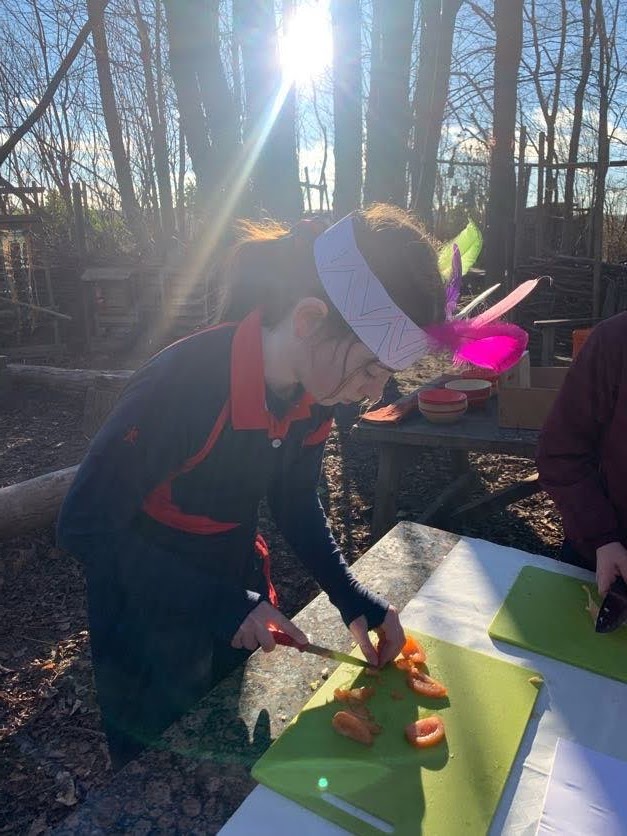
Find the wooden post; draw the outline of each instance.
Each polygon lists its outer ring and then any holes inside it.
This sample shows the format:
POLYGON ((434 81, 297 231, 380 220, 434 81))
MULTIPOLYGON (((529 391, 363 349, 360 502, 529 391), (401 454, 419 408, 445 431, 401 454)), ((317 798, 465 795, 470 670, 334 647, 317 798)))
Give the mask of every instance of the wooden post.
POLYGON ((539 138, 538 157, 537 196, 536 235, 536 256, 541 256, 543 249, 544 225, 544 208, 543 204, 544 196, 544 177, 545 155, 545 136, 544 132, 540 132, 539 138))
POLYGON ((326 180, 326 176, 323 172, 320 182, 319 192, 320 202, 320 212, 324 212, 324 201, 326 197, 327 210, 330 210, 326 180))
POLYGON ((90 439, 95 435, 110 413, 127 381, 125 379, 96 377, 93 385, 87 391, 85 399, 83 422, 83 432, 90 439))
POLYGON ((72 184, 72 200, 74 215, 74 220, 76 243, 79 258, 84 261, 86 254, 86 239, 85 226, 84 209, 83 205, 81 183, 77 181, 72 184))
POLYGON ((392 528, 396 521, 397 499, 404 451, 398 445, 382 444, 379 450, 379 457, 377 478, 375 488, 375 495, 372 528, 373 537, 375 541, 381 538, 392 528))
POLYGON ((527 196, 525 166, 525 154, 527 137, 525 127, 521 125, 519 139, 519 151, 517 173, 517 184, 515 214, 514 243, 511 261, 511 265, 508 270, 509 276, 509 290, 513 290, 515 269, 518 263, 523 232, 524 232, 524 218, 527 196))
MULTIPOLYGON (((44 267, 45 282, 48 296, 48 307, 52 310, 56 310, 55 300, 53 290, 49 265, 46 263, 44 267)), ((52 321, 54 340, 55 345, 60 345, 60 340, 59 323, 57 317, 52 317, 52 321)))
POLYGON ((609 137, 606 141, 606 147, 600 154, 599 164, 597 168, 596 199, 593 218, 593 256, 594 260, 593 267, 592 309, 594 318, 600 317, 602 291, 601 280, 604 234, 604 214, 605 182, 607 173, 610 150, 610 142, 609 137))
POLYGON ((310 214, 312 214, 311 191, 311 185, 310 183, 308 167, 306 165, 304 168, 305 175, 306 191, 308 210, 310 214))
POLYGON ((7 367, 8 361, 8 357, 4 355, 0 355, 0 397, 8 393, 8 392, 11 387, 11 378, 7 367))

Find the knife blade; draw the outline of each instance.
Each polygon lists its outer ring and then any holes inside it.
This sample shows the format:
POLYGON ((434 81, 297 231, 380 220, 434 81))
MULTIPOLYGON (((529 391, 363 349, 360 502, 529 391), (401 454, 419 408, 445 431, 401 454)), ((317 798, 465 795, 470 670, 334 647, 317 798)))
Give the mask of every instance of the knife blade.
POLYGON ((627 585, 621 576, 612 583, 609 591, 603 600, 600 607, 595 626, 595 631, 599 633, 609 633, 614 631, 627 622, 627 585))
POLYGON ((269 629, 276 643, 285 646, 294 648, 302 652, 312 653, 324 658, 365 668, 371 667, 367 661, 351 655, 322 646, 311 643, 301 644, 284 632, 276 629, 269 629))

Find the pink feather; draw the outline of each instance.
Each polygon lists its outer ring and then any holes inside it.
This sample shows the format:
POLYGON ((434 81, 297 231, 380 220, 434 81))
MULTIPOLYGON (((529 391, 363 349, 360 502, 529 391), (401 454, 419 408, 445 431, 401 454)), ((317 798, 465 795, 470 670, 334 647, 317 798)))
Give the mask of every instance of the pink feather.
POLYGON ((546 276, 541 276, 534 279, 527 280, 518 286, 503 299, 475 318, 476 325, 484 325, 502 317, 527 297, 537 286, 546 276))
POLYGON ((465 362, 491 370, 499 375, 518 362, 528 343, 528 335, 524 330, 514 324, 503 322, 496 322, 483 325, 477 324, 476 320, 457 320, 429 326, 424 328, 437 347, 453 352, 455 364, 465 362))

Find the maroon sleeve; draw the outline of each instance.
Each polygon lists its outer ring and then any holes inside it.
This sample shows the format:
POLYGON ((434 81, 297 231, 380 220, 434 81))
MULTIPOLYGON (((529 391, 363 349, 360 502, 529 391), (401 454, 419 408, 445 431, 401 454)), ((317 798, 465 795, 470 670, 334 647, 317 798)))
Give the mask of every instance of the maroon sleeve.
POLYGON ((600 459, 603 435, 611 420, 622 375, 624 338, 616 332, 615 323, 610 322, 597 327, 589 337, 571 367, 541 434, 538 448, 537 463, 541 483, 553 499, 562 517, 566 536, 582 554, 593 556, 598 547, 619 539, 619 525, 613 506, 604 491, 600 471, 600 459))

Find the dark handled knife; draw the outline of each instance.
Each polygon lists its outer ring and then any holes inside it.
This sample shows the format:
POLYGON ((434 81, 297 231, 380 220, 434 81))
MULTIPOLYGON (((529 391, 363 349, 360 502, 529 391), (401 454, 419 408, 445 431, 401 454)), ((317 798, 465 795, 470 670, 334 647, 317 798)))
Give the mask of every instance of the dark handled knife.
POLYGON ((371 667, 367 661, 348 654, 311 643, 301 644, 287 634, 277 629, 269 629, 276 643, 281 645, 295 648, 302 652, 312 653, 325 658, 365 668, 371 667))
POLYGON ((609 591, 603 600, 601 604, 595 627, 596 632, 601 633, 609 633, 614 631, 627 622, 627 585, 621 576, 612 583, 609 591))

